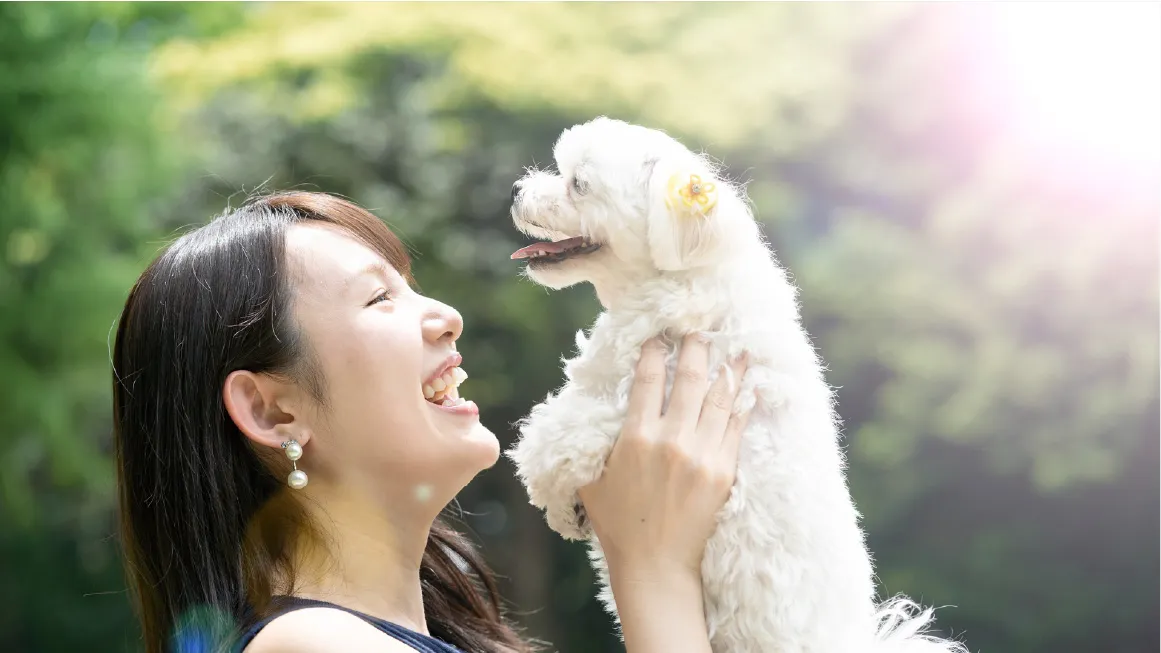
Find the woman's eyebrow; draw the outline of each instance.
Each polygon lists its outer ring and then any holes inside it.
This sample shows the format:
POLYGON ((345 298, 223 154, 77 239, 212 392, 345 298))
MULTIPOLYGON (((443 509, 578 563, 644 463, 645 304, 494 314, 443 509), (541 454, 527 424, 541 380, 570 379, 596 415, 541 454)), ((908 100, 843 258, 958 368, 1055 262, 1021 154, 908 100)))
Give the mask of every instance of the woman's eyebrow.
POLYGON ((384 280, 389 280, 391 275, 391 268, 384 263, 376 261, 368 264, 351 275, 344 280, 342 286, 344 292, 348 290, 353 283, 365 276, 376 276, 380 277, 384 280))

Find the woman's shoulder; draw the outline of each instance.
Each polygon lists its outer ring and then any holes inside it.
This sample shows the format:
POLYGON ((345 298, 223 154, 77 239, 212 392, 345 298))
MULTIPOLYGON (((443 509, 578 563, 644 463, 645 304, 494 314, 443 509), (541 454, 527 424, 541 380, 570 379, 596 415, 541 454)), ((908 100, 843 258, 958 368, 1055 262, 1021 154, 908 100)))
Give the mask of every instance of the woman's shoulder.
POLYGON ((336 607, 311 606, 298 609, 281 614, 263 626, 244 649, 245 653, 415 653, 415 649, 381 631, 357 616, 336 607))

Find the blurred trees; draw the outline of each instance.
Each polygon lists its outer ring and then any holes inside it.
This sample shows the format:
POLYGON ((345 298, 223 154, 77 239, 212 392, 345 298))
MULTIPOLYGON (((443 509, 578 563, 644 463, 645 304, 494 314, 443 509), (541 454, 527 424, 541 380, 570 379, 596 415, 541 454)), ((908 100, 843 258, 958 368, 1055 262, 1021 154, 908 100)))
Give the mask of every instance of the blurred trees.
POLYGON ((806 319, 832 369, 851 446, 853 491, 865 515, 883 586, 950 607, 940 617, 981 650, 1151 650, 1157 646, 1157 550, 1158 368, 1157 187, 1138 171, 1090 164, 1073 168, 1019 145, 1019 136, 989 119, 988 94, 987 79, 973 76, 971 26, 978 9, 931 9, 906 16, 860 46, 856 55, 864 74, 848 120, 824 147, 774 163, 817 214, 809 228, 826 232, 791 258, 802 285, 806 319))
POLYGON ((105 342, 126 291, 139 271, 141 250, 156 233, 146 216, 174 181, 174 155, 152 110, 154 90, 145 80, 143 64, 151 45, 147 31, 135 27, 134 12, 123 8, 27 3, 0 6, 0 269, 0 484, 0 651, 79 650, 98 640, 109 649, 132 631, 123 595, 84 598, 82 594, 121 587, 115 551, 105 543, 112 523, 113 478, 108 452, 108 358, 105 342))
POLYGON ((227 24, 227 9, 220 7, 189 16, 171 6, 14 3, 0 6, 0 237, 0 432, 0 635, 0 651, 116 650, 132 639, 132 622, 123 593, 118 560, 111 542, 114 488, 110 458, 108 338, 128 289, 161 235, 152 218, 173 196, 182 154, 171 140, 172 120, 159 110, 159 90, 146 79, 149 52, 163 39, 180 34, 209 35, 227 24))
MULTIPOLYGON (((724 161, 732 175, 744 180, 780 257, 800 283, 807 325, 831 368, 849 443, 852 482, 885 588, 944 606, 939 624, 965 636, 972 649, 1024 651, 1157 650, 1157 198, 1115 174, 1088 169, 1083 178, 1038 163, 967 103, 979 79, 946 80, 973 53, 960 28, 971 15, 940 7, 787 4, 473 5, 328 4, 220 5, 10 5, 0 9, 0 132, 7 151, 0 157, 0 349, 1 385, 0 529, 0 651, 120 650, 134 638, 111 541, 106 337, 135 274, 175 229, 203 221, 260 188, 305 188, 341 193, 377 211, 412 247, 422 290, 459 308, 468 324, 461 346, 472 378, 464 388, 507 447, 512 424, 561 380, 558 361, 598 309, 587 287, 549 294, 522 279, 506 255, 521 244, 507 217, 510 184, 527 165, 547 163, 560 129, 602 113, 659 127, 724 161)), ((618 650, 610 624, 595 602, 582 547, 560 541, 531 509, 504 461, 461 495, 465 525, 477 533, 530 631, 567 651, 618 650)))

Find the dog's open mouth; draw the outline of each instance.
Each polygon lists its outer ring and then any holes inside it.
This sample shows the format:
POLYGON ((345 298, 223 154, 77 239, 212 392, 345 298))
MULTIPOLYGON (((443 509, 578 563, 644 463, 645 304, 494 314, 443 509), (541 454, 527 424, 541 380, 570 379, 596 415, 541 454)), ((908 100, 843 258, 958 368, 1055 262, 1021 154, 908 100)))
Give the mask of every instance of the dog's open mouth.
POLYGON ((552 242, 538 242, 520 249, 513 253, 510 258, 514 260, 527 259, 530 264, 543 262, 552 263, 563 261, 570 258, 595 252, 601 248, 601 244, 589 241, 582 237, 575 237, 552 242))

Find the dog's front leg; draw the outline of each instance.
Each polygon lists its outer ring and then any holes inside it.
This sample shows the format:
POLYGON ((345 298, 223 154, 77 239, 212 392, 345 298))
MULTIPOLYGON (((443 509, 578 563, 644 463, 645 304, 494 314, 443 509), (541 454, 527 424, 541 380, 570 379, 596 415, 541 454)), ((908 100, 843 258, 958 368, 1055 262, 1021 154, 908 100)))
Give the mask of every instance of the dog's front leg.
POLYGON ((533 408, 529 416, 520 423, 520 440, 507 454, 517 467, 517 472, 528 493, 532 504, 545 510, 548 526, 567 539, 587 539, 591 532, 578 496, 578 489, 598 479, 620 430, 623 415, 612 402, 583 395, 573 385, 566 385, 559 393, 533 408))

